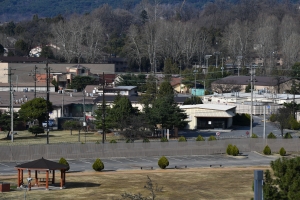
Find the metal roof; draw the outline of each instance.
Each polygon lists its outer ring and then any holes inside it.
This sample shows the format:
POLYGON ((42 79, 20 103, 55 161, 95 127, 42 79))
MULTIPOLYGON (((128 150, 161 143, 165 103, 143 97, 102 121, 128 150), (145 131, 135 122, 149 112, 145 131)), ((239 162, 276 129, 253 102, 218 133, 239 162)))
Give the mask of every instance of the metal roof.
POLYGON ((195 105, 183 105, 179 107, 182 109, 193 109, 197 108, 201 109, 216 110, 225 111, 235 108, 236 106, 223 105, 215 104, 197 104, 195 105))

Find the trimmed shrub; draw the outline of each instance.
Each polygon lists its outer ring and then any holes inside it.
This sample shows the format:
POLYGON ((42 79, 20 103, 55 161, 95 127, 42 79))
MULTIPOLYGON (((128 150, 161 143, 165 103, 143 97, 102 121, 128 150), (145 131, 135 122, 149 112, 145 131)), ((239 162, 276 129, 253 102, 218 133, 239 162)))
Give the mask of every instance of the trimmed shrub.
POLYGON ((229 144, 226 150, 226 152, 228 155, 232 155, 232 153, 233 145, 231 144, 229 144))
POLYGON ((99 159, 96 159, 93 165, 94 166, 92 166, 95 171, 100 171, 104 169, 104 165, 102 161, 98 158, 99 159))
POLYGON ((232 148, 232 154, 230 155, 237 156, 239 154, 239 150, 235 144, 232 148))
POLYGON ((271 131, 267 137, 269 139, 276 139, 276 137, 271 131))
POLYGON ((282 147, 279 152, 279 153, 281 156, 285 156, 286 154, 286 150, 282 147))
POLYGON ((97 139, 96 144, 100 144, 100 143, 97 139))
POLYGON ((113 139, 109 141, 111 142, 109 143, 117 143, 117 141, 113 139))
POLYGON ((45 133, 44 128, 39 126, 35 126, 37 125, 33 126, 29 128, 28 127, 28 131, 32 133, 33 135, 34 133, 36 137, 37 135, 38 134, 45 133))
POLYGON ((263 151, 264 154, 267 155, 271 155, 271 150, 269 146, 268 145, 266 146, 265 147, 263 151))
POLYGON ((163 142, 168 142, 168 139, 164 137, 162 137, 160 141, 163 142))
POLYGON ((217 140, 215 136, 211 135, 208 139, 208 141, 210 141, 217 140))
POLYGON ((276 115, 275 114, 271 114, 270 118, 269 119, 271 122, 275 122, 276 120, 276 115))
POLYGON ((143 143, 149 143, 151 141, 147 138, 144 138, 143 141, 143 143))
POLYGON ((128 139, 127 138, 126 143, 133 143, 134 141, 130 139, 128 139))
POLYGON ((169 167, 169 162, 167 158, 164 156, 163 156, 159 159, 158 164, 158 165, 161 169, 165 169, 168 165, 169 167))
POLYGON ((285 139, 289 139, 293 138, 291 134, 288 132, 289 133, 285 133, 284 138, 285 139))
POLYGON ((200 135, 198 135, 196 139, 196 141, 205 141, 205 139, 200 135))
POLYGON ((251 138, 258 138, 258 136, 254 133, 253 132, 251 138))
POLYGON ((180 136, 182 137, 179 137, 178 142, 186 142, 187 141, 185 137, 184 136, 180 136))
POLYGON ((61 157, 58 163, 63 164, 68 166, 69 167, 65 170, 68 171, 70 168, 69 164, 65 158, 61 157))

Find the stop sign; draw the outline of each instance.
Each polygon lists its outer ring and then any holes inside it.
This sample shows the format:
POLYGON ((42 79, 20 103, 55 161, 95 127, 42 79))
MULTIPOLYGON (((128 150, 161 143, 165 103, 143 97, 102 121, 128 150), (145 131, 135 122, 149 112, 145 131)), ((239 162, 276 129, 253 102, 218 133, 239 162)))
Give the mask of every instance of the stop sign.
POLYGON ((220 136, 220 132, 216 132, 216 136, 220 136))
POLYGON ((249 135, 249 131, 246 131, 246 135, 249 135))

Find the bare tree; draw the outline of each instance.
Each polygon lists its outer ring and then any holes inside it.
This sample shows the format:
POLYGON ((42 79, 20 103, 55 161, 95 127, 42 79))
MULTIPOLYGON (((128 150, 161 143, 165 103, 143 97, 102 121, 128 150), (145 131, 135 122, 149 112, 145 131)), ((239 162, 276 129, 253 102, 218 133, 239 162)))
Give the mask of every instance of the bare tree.
POLYGON ((217 91, 219 93, 228 93, 234 91, 241 91, 241 85, 239 85, 235 82, 237 81, 231 80, 233 81, 229 80, 218 80, 212 83, 212 89, 213 91, 217 91))
POLYGON ((281 132, 281 136, 283 137, 283 132, 286 127, 287 129, 289 125, 288 121, 289 123, 289 118, 291 115, 291 109, 283 107, 284 108, 279 108, 276 114, 276 119, 275 126, 279 128, 281 132))
POLYGON ((265 68, 267 67, 266 62, 268 55, 276 49, 276 32, 278 25, 278 21, 276 17, 272 16, 267 16, 267 17, 262 15, 256 23, 257 28, 255 31, 254 35, 254 39, 256 46, 256 51, 258 54, 263 63, 263 75, 268 75, 272 72, 271 71, 270 65, 268 70, 265 68))

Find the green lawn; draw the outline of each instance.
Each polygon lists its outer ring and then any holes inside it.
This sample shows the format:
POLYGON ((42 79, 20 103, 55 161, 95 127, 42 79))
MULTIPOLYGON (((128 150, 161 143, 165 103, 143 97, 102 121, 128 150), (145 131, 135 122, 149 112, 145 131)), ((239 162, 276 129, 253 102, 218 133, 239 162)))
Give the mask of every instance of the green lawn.
MULTIPOLYGON (((96 132, 81 132, 80 135, 80 139, 79 136, 79 132, 77 131, 72 131, 72 135, 71 136, 71 131, 67 130, 69 131, 50 131, 49 134, 49 143, 74 143, 81 142, 79 143, 92 142, 102 142, 102 135, 95 131, 96 132)), ((0 134, 0 145, 17 145, 38 144, 45 144, 47 140, 47 135, 46 133, 42 134, 39 134, 39 135, 35 137, 35 135, 27 131, 17 131, 17 133, 14 137, 14 141, 12 144, 11 140, 7 140, 6 138, 7 132, 1 131, 0 134)), ((108 134, 106 134, 106 140, 109 141, 112 139, 116 139, 117 140, 122 138, 119 136, 114 136, 113 132, 108 134)))

